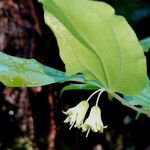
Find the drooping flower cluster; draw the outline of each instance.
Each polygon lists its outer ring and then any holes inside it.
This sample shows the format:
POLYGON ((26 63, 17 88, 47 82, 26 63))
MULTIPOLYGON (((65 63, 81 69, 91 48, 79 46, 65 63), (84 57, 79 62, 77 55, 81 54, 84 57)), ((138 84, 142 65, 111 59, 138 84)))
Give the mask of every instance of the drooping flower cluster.
POLYGON ((100 89, 96 91, 86 100, 81 101, 78 105, 74 107, 69 109, 65 112, 62 112, 67 115, 68 115, 66 119, 64 121, 65 123, 69 123, 70 124, 70 128, 69 128, 70 130, 73 126, 79 128, 79 129, 81 128, 83 133, 87 131, 86 138, 88 135, 90 130, 94 132, 98 132, 103 133, 103 129, 107 127, 103 125, 103 124, 101 116, 101 111, 99 107, 97 105, 98 105, 98 101, 102 92, 105 90, 101 89, 100 89), (91 110, 88 118, 86 119, 85 120, 85 116, 89 107, 89 103, 88 102, 91 97, 95 94, 97 94, 95 93, 99 92, 98 97, 96 103, 96 105, 91 108, 91 110))
POLYGON ((88 101, 81 101, 78 105, 74 107, 69 109, 65 112, 62 112, 67 115, 69 116, 63 121, 66 123, 70 123, 70 130, 73 126, 79 128, 80 128, 83 123, 83 121, 85 117, 87 111, 89 107, 89 105, 88 101))

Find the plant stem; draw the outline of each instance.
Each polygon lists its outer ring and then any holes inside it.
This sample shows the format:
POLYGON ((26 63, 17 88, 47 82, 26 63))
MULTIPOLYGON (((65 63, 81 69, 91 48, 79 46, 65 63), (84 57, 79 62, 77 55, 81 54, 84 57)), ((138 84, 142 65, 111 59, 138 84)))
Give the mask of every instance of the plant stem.
POLYGON ((87 100, 88 102, 90 100, 92 96, 93 96, 97 93, 101 91, 103 89, 99 89, 97 90, 93 93, 91 94, 87 100))
POLYGON ((98 95, 96 102, 96 106, 98 106, 98 103, 101 95, 104 91, 104 89, 101 89, 101 90, 98 95))
POLYGON ((144 110, 133 105, 132 105, 124 100, 124 99, 117 94, 109 91, 107 92, 110 94, 124 105, 138 112, 148 115, 150 115, 150 111, 144 110))

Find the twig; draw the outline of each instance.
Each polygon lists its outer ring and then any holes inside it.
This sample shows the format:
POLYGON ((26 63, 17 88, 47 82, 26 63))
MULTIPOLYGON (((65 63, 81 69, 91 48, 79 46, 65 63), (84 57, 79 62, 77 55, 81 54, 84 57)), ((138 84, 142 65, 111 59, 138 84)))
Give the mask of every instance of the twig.
POLYGON ((109 95, 110 94, 124 105, 134 110, 147 115, 150 115, 150 111, 144 110, 133 105, 132 105, 124 100, 124 99, 115 93, 108 91, 109 95))

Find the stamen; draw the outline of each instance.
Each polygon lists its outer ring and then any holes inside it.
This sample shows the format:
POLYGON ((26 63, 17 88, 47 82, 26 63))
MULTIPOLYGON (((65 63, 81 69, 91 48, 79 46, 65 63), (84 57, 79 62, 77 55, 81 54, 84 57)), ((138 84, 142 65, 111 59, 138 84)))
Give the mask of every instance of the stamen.
POLYGON ((75 123, 77 118, 77 113, 76 115, 76 119, 72 122, 70 128, 69 126, 69 130, 71 130, 75 123))
POLYGON ((89 128, 86 134, 86 139, 88 137, 90 130, 90 128, 89 128))
POLYGON ((75 122, 76 121, 72 122, 71 127, 70 125, 69 130, 71 130, 75 123, 75 122))

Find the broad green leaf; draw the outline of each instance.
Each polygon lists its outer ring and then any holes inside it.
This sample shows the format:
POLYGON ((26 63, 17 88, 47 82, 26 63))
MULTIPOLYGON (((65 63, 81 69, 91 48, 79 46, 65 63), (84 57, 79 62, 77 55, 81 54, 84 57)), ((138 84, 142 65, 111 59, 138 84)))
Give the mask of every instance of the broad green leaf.
POLYGON ((61 94, 60 94, 61 96, 64 91, 73 90, 96 90, 101 88, 102 87, 98 84, 93 82, 89 82, 87 83, 82 83, 78 84, 80 83, 76 84, 78 83, 74 84, 71 84, 66 86, 61 90, 61 94))
POLYGON ((5 85, 11 87, 18 87, 22 86, 31 87, 37 86, 50 84, 52 83, 61 82, 67 80, 83 81, 83 79, 81 75, 76 75, 68 76, 63 72, 57 70, 46 66, 41 64, 35 60, 33 59, 28 59, 18 58, 11 56, 8 55, 1 52, 0 53, 0 81, 5 85))
POLYGON ((148 52, 150 49, 150 37, 148 37, 140 41, 140 43, 143 48, 144 52, 148 52))
POLYGON ((116 92, 122 93, 130 95, 136 94, 144 88, 146 84, 146 64, 144 55, 142 49, 134 32, 123 17, 115 15, 113 8, 105 3, 101 2, 81 0, 44 0, 42 1, 45 14, 45 20, 46 22, 54 32, 57 39, 60 50, 60 55, 65 64, 67 74, 83 73, 87 78, 87 80, 95 80, 98 82, 102 83, 103 87, 104 87, 111 91, 116 92))
POLYGON ((148 81, 147 86, 138 94, 134 96, 128 96, 124 95, 125 100, 127 100, 130 104, 134 105, 138 105, 141 106, 146 110, 150 110, 150 81, 148 81))

